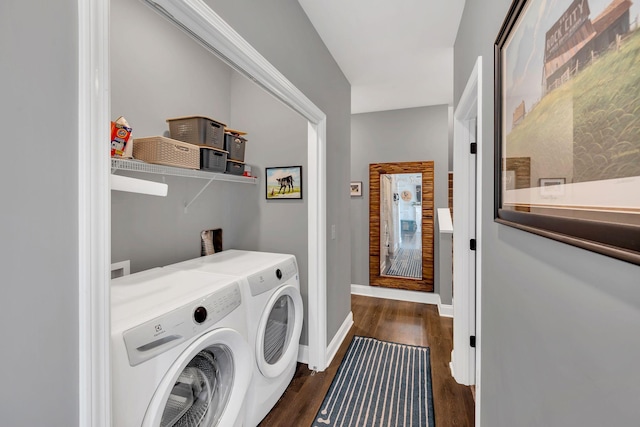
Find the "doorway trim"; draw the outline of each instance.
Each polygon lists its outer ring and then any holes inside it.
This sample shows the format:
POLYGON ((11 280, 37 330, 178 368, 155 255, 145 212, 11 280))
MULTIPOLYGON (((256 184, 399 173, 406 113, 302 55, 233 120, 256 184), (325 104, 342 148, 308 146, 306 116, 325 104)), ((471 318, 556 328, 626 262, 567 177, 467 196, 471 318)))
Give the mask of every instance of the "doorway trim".
POLYGON ((110 254, 111 250, 110 231, 110 188, 109 151, 104 144, 104 137, 109 134, 110 97, 109 92, 109 0, 78 0, 78 196, 78 397, 78 426, 107 427, 111 425, 110 309, 110 254))
POLYGON ((454 114, 454 296, 453 300, 454 318, 454 347, 451 364, 454 377, 458 383, 469 385, 476 384, 476 425, 479 426, 480 382, 480 353, 481 337, 480 333, 482 241, 481 235, 482 213, 482 106, 482 57, 478 57, 454 114), (469 145, 474 137, 477 145, 475 163, 474 167, 469 145), (476 239, 477 244, 475 252, 468 249, 470 239, 476 239), (472 209, 475 213, 475 221, 469 222, 467 213, 472 209), (470 336, 476 336, 476 348, 470 347, 470 336), (475 129, 469 129, 469 122, 475 120, 475 129), (475 200, 468 196, 475 193, 475 200))
MULTIPOLYGON (((109 0, 78 0, 78 112, 79 240, 78 270, 79 290, 79 425, 107 427, 111 424, 110 407, 110 300, 109 295, 111 246, 110 235, 110 222, 109 151, 104 148, 103 136, 108 134, 110 120, 109 61, 109 0)), ((306 189, 308 196, 308 267, 309 369, 323 371, 327 366, 326 292, 326 115, 208 6, 202 0, 160 0, 153 2, 147 0, 148 4, 168 18, 234 69, 259 85, 308 120, 308 175, 306 189)))

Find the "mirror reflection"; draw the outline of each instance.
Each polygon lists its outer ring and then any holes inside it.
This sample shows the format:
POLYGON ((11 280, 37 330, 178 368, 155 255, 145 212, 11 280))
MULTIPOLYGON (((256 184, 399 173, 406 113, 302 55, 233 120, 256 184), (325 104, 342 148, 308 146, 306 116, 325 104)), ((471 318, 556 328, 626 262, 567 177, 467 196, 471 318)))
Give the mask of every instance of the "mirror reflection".
POLYGON ((422 227, 421 221, 422 213, 422 173, 408 173, 406 174, 380 174, 380 275, 388 277, 399 277, 418 280, 422 279, 422 227))

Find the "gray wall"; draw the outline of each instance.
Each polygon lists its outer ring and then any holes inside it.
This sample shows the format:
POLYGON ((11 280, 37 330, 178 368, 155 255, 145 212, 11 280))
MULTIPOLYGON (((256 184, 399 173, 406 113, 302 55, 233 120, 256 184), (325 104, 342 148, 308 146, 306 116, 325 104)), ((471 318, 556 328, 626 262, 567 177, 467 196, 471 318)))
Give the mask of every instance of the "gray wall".
POLYGON ((572 426, 637 425, 640 412, 637 395, 640 373, 636 366, 640 347, 637 332, 640 328, 640 267, 498 224, 493 222, 493 43, 510 4, 509 0, 467 1, 455 46, 454 63, 454 98, 457 104, 478 55, 483 55, 482 105, 483 117, 483 172, 481 184, 484 198, 481 247, 484 255, 482 262, 482 333, 479 337, 482 351, 482 396, 481 421, 483 426, 572 426))
POLYGON ((308 243, 307 198, 304 193, 307 176, 307 150, 306 143, 308 122, 248 79, 236 73, 232 79, 231 121, 237 128, 249 132, 245 155, 252 165, 252 174, 260 177, 257 195, 251 197, 251 206, 245 208, 249 210, 242 215, 243 221, 233 220, 233 231, 236 236, 235 248, 255 248, 260 251, 290 253, 295 254, 300 272, 301 291, 305 308, 305 320, 303 327, 301 343, 308 344, 307 324, 308 318, 308 243), (302 165, 303 200, 265 200, 265 167, 302 165))
MULTIPOLYGON (((141 1, 112 0, 111 39, 111 115, 113 120, 122 114, 132 127, 134 137, 168 135, 167 118, 191 115, 205 115, 230 125, 231 78, 232 70, 180 30, 141 1)), ((132 272, 139 271, 200 256, 200 233, 203 229, 223 228, 224 248, 235 247, 234 234, 231 230, 232 221, 247 215, 249 202, 258 196, 258 186, 214 181, 189 208, 186 214, 183 209, 208 181, 203 180, 140 174, 127 174, 139 178, 166 182, 169 186, 167 198, 112 191, 112 263, 130 259, 132 272)))
POLYGON ((78 419, 78 224, 77 133, 78 125, 77 100, 78 2, 74 0, 24 2, 20 0, 0 1, 0 114, 4 122, 2 140, 3 165, 0 169, 0 191, 3 201, 0 217, 0 269, 2 273, 0 289, 0 320, 4 328, 0 361, 0 373, 4 386, 0 388, 0 424, 8 426, 75 426, 78 419))
POLYGON ((326 153, 327 175, 327 305, 328 309, 327 324, 327 338, 331 340, 350 311, 350 277, 349 190, 350 146, 350 85, 333 59, 305 15, 297 0, 275 0, 267 2, 258 2, 251 0, 206 0, 212 8, 327 115, 327 148, 326 153), (336 226, 336 239, 330 239, 331 224, 336 226))
POLYGON ((351 181, 363 181, 363 197, 351 198, 351 284, 369 285, 369 164, 408 161, 434 161, 435 169, 434 196, 434 208, 447 207, 448 203, 447 181, 448 163, 448 107, 444 105, 387 111, 352 115, 351 144, 351 181))
MULTIPOLYGON (((78 56, 78 2, 69 0, 28 2, 10 0, 0 2, 0 67, 2 100, 0 110, 6 125, 3 130, 5 164, 0 171, 4 203, 0 219, 2 285, 0 289, 0 319, 6 327, 0 366, 0 375, 7 386, 0 391, 0 412, 3 426, 78 426, 78 233, 78 193, 76 144, 78 123, 78 56)), ((241 33, 246 22, 250 27, 247 36, 258 49, 328 114, 328 209, 329 221, 344 233, 348 228, 350 86, 321 42, 295 0, 264 4, 245 1, 225 2, 226 16, 241 33)), ((329 245, 329 338, 349 312, 349 239, 341 236, 329 245)), ((155 132, 158 124, 136 119, 138 134, 155 132)), ((229 118, 230 110, 207 103, 211 117, 229 118)), ((260 186, 236 186, 228 192, 245 191, 249 197, 260 193, 260 186)), ((191 184, 168 183, 177 191, 192 194, 191 184)), ((192 212, 208 203, 206 197, 194 204, 192 212)), ((116 99, 114 109, 129 115, 126 105, 119 107, 116 99)), ((129 60, 117 66, 134 68, 137 62, 129 60)), ((153 117, 170 117, 165 111, 157 111, 153 117)), ((152 48, 163 51, 166 45, 156 42, 152 48)), ((225 98, 229 89, 214 94, 225 98)), ((198 92, 217 89, 197 87, 198 92)), ((113 51, 127 45, 112 45, 113 51)), ((146 108, 157 108, 151 101, 146 108)))
MULTIPOLYGON (((112 193, 112 258, 114 262, 130 259, 133 272, 200 256, 200 231, 210 228, 223 228, 223 248, 263 250, 261 231, 279 217, 267 209, 259 209, 264 197, 263 164, 273 165, 273 161, 264 157, 263 150, 275 154, 285 152, 290 155, 285 161, 295 164, 306 162, 306 143, 292 144, 277 136, 277 128, 256 126, 264 121, 288 130, 292 141, 305 141, 307 122, 224 64, 174 25, 141 2, 112 0, 112 10, 120 19, 112 19, 112 117, 124 115, 133 127, 135 137, 168 134, 168 127, 165 118, 189 115, 202 115, 214 118, 232 127, 248 132, 244 161, 253 166, 252 173, 262 179, 257 185, 213 181, 185 213, 183 207, 207 184, 206 180, 137 174, 128 175, 158 181, 165 180, 169 186, 169 197, 163 198, 120 192, 112 193), (132 57, 136 57, 136 67, 117 67, 132 57), (158 67, 158 64, 180 64, 172 67, 158 67), (245 118, 241 112, 246 108, 251 114, 245 118), (232 95, 237 81, 242 87, 232 95), (233 108, 236 119, 230 117, 233 108)), ((290 239, 304 248, 304 252, 292 251, 280 240, 270 241, 269 250, 276 252, 290 252, 305 260, 301 265, 306 266, 306 238, 307 222, 303 202, 302 207, 292 222, 303 231, 290 239)), ((302 275, 306 280, 306 271, 302 275)))
MULTIPOLYGON (((129 67, 114 70, 113 84, 112 116, 126 115, 138 136, 165 134, 167 126, 163 118, 194 114, 208 115, 224 122, 231 127, 248 132, 244 160, 252 166, 252 174, 261 178, 258 186, 214 181, 185 214, 182 208, 207 181, 168 177, 169 197, 161 198, 114 192, 112 203, 112 257, 114 261, 132 259, 132 272, 199 256, 199 235, 203 228, 223 228, 224 249, 232 248, 296 254, 299 263, 303 301, 307 307, 308 242, 307 201, 266 201, 264 193, 264 167, 269 166, 303 165, 303 175, 307 166, 307 121, 248 80, 228 67, 160 16, 140 2, 122 2, 112 3, 112 8, 128 19, 112 20, 112 41, 114 45, 126 45, 129 49, 114 52, 114 63, 120 63, 130 55, 138 57, 135 70, 129 67), (177 63, 183 66, 163 68, 154 72, 158 63, 177 63), (153 48, 159 40, 162 49, 153 48)), ((305 345, 308 341, 305 321, 301 341, 305 345)), ((161 177, 143 176, 157 181, 161 177)))
POLYGON ((230 82, 232 70, 207 50, 142 1, 111 0, 110 40, 111 46, 111 108, 113 121, 122 114, 133 128, 134 137, 168 134, 167 118, 192 115, 203 115, 229 124, 230 82))
MULTIPOLYGON (((168 177, 169 196, 165 199, 114 192, 112 204, 112 261, 131 259, 133 272, 199 256, 199 234, 202 229, 222 227, 224 231, 224 247, 294 253, 299 261, 303 297, 306 305, 307 285, 307 201, 266 201, 264 194, 264 166, 302 165, 305 178, 307 167, 307 121, 229 68, 143 3, 113 0, 112 11, 119 19, 112 19, 112 117, 124 115, 134 128, 134 136, 160 135, 167 132, 166 118, 187 115, 206 115, 249 133, 245 159, 260 180, 258 186, 219 182, 214 182, 184 214, 182 207, 201 189, 204 181, 168 177), (135 67, 115 65, 128 63, 131 56, 136 57, 135 67)), ((350 310, 348 270, 349 238, 343 234, 348 230, 348 164, 350 86, 322 44, 297 2, 283 2, 280 8, 237 2, 219 5, 211 1, 211 6, 258 49, 275 49, 271 56, 280 60, 280 65, 262 51, 271 62, 328 115, 327 136, 327 223, 342 231, 336 240, 328 240, 328 336, 330 340, 350 310), (290 24, 279 31, 264 22, 284 19, 290 24), (306 62, 301 62, 297 51, 311 56, 306 62), (266 38, 273 40, 267 48, 258 45, 266 38), (250 26, 254 40, 242 32, 250 26)), ((306 324, 300 341, 305 345, 308 341, 306 324)), ((144 176, 159 181, 162 177, 144 176)))

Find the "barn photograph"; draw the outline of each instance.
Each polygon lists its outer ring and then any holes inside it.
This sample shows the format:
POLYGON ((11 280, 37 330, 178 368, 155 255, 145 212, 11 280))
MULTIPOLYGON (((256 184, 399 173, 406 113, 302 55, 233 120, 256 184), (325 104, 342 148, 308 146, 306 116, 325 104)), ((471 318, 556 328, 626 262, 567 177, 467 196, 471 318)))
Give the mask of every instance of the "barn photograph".
POLYGON ((561 178, 566 184, 593 182, 640 176, 640 95, 636 88, 640 86, 640 34, 638 30, 638 7, 628 0, 575 0, 567 8, 565 3, 538 0, 528 2, 526 13, 511 36, 504 51, 502 127, 503 131, 502 150, 506 161, 504 168, 508 171, 509 160, 527 164, 529 175, 517 188, 536 187, 546 178, 561 178))

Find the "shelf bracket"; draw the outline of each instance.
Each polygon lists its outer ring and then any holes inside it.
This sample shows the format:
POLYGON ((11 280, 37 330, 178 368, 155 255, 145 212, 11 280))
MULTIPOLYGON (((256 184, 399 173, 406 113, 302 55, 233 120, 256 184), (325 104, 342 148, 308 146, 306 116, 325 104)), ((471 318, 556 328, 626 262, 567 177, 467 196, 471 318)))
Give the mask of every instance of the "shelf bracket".
POLYGON ((194 197, 190 202, 185 204, 184 210, 184 214, 188 212, 188 208, 191 204, 195 202, 195 201, 206 189, 216 178, 215 177, 208 180, 208 181, 203 187, 194 197))

